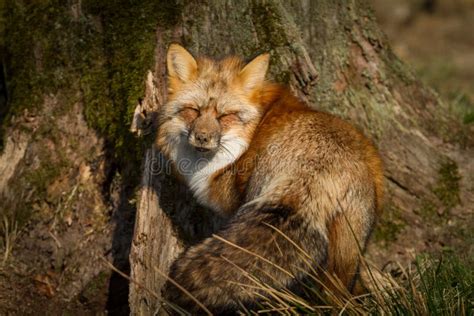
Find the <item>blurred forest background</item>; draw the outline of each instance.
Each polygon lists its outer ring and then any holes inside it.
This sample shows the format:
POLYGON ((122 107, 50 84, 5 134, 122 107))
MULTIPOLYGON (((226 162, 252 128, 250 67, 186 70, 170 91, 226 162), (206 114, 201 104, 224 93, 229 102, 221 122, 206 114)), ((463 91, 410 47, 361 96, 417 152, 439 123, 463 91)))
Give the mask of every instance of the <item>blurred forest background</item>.
MULTIPOLYGON (((35 6, 26 1, 0 0, 0 122, 1 126, 0 185, 0 314, 11 313, 28 314, 43 310, 45 314, 78 313, 123 313, 127 308, 128 283, 105 264, 104 258, 126 273, 130 270, 128 263, 141 173, 136 170, 143 162, 144 148, 150 147, 152 136, 146 135, 138 140, 129 130, 135 103, 150 102, 145 96, 154 88, 148 70, 153 68, 152 57, 159 49, 155 48, 155 24, 167 42, 174 36, 164 29, 183 17, 174 16, 175 6, 161 1, 158 6, 148 1, 124 7, 128 1, 96 3, 92 1, 43 1, 35 6), (114 104, 127 104, 117 109, 114 104)), ((441 148, 448 159, 433 167, 432 179, 425 184, 424 179, 399 181, 393 168, 388 171, 389 193, 394 197, 373 236, 368 258, 395 275, 399 272, 397 262, 406 267, 420 254, 456 258, 463 273, 452 277, 473 280, 474 258, 474 182, 473 148, 474 141, 474 0, 370 0, 376 18, 393 51, 405 64, 408 81, 418 78, 424 92, 413 92, 411 101, 430 100, 447 108, 443 113, 423 105, 413 111, 418 115, 431 117, 423 128, 439 137, 428 138, 434 148, 441 148)), ((322 98, 323 108, 351 119, 351 112, 334 110, 322 98)), ((208 52, 194 42, 192 49, 212 55, 219 50, 213 46, 208 52)), ((241 53, 255 52, 250 45, 241 49, 241 53)), ((200 28, 183 18, 193 32, 200 28)), ((422 157, 423 163, 430 164, 433 157, 422 157)), ((404 174, 416 173, 417 165, 411 170, 403 170, 404 174)), ((384 138, 376 131, 371 134, 377 140, 384 138)), ((281 82, 288 79, 283 75, 275 78, 281 82)), ((404 160, 404 156, 388 158, 404 160)), ((202 14, 196 4, 196 14, 202 14)), ((319 77, 317 85, 326 79, 319 77)))

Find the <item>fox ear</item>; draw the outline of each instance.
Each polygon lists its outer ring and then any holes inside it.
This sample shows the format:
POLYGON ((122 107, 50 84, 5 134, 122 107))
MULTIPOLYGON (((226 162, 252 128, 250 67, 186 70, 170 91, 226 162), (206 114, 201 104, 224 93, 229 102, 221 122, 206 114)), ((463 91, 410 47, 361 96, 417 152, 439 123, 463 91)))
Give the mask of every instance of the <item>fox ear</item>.
POLYGON ((194 58, 186 49, 181 46, 177 44, 171 44, 168 50, 167 55, 167 65, 168 73, 171 78, 176 78, 184 82, 188 81, 194 77, 197 71, 197 64, 194 58))
POLYGON ((248 63, 240 72, 239 76, 245 89, 251 90, 257 87, 263 83, 269 64, 269 54, 265 53, 258 56, 248 63))

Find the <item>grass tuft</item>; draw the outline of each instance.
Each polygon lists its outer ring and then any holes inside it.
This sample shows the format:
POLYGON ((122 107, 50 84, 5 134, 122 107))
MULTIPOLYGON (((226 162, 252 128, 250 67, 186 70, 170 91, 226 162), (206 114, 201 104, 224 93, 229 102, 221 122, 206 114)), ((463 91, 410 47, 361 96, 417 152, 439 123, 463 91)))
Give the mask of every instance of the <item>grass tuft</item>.
MULTIPOLYGON (((236 284, 253 295, 258 302, 255 309, 249 310, 242 306, 240 312, 246 315, 274 314, 279 315, 323 314, 340 315, 344 314, 355 315, 377 314, 386 315, 473 315, 474 309, 474 274, 471 266, 464 259, 457 257, 445 257, 437 258, 425 254, 415 258, 412 264, 405 268, 399 265, 395 276, 377 269, 362 257, 360 285, 366 289, 364 294, 352 295, 342 286, 334 276, 315 268, 315 264, 302 250, 301 257, 307 258, 308 271, 301 271, 306 281, 300 283, 300 288, 297 293, 283 286, 275 286, 278 282, 271 285, 263 281, 257 276, 242 270, 249 280, 249 284, 236 284), (322 283, 321 279, 327 280, 322 283)), ((219 237, 221 241, 248 253, 248 251, 219 237)), ((266 262, 269 260, 257 254, 252 254, 266 262)), ((236 268, 241 269, 236 264, 228 262, 236 268)))
POLYGON ((3 252, 0 259, 0 268, 4 267, 8 261, 11 256, 14 245, 19 233, 18 228, 17 222, 9 219, 5 214, 0 225, 0 253, 3 252))

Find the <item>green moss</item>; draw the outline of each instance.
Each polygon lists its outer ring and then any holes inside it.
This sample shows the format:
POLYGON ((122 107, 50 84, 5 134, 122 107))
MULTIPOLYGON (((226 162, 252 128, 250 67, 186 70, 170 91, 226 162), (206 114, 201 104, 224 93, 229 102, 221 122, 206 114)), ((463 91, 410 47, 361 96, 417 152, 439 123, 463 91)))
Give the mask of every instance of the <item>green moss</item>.
POLYGON ((156 44, 155 34, 157 25, 165 25, 175 23, 180 7, 172 1, 84 1, 84 9, 87 13, 100 17, 102 29, 92 30, 103 34, 85 35, 84 50, 88 50, 85 60, 86 67, 84 67, 81 76, 81 87, 84 92, 85 110, 86 119, 90 125, 107 138, 108 142, 112 144, 115 157, 120 160, 133 161, 137 162, 142 158, 141 144, 130 134, 129 129, 134 109, 139 99, 143 97, 145 87, 144 82, 147 70, 152 68, 154 61, 154 48, 156 44))
MULTIPOLYGON (((6 9, 9 17, 7 23, 9 34, 7 39, 8 53, 8 86, 11 96, 11 115, 22 112, 25 108, 34 109, 41 106, 43 94, 82 90, 87 122, 102 135, 107 138, 108 144, 112 146, 118 158, 133 151, 128 147, 135 142, 128 131, 133 111, 139 98, 143 97, 146 70, 152 68, 154 60, 155 34, 157 25, 174 24, 181 8, 172 1, 84 1, 82 7, 82 14, 78 17, 74 18, 69 5, 65 1, 52 0, 25 4, 19 1, 9 1, 6 9)), ((65 111, 78 98, 70 98, 63 107, 65 111)))
POLYGON ((473 111, 471 112, 470 112, 464 115, 463 119, 463 123, 466 124, 470 124, 474 123, 474 111, 473 111))
MULTIPOLYGON (((294 50, 298 49, 291 43, 298 41, 296 38, 291 38, 296 32, 296 30, 290 30, 293 26, 285 22, 289 17, 281 16, 285 13, 278 5, 270 2, 255 2, 251 8, 252 20, 255 25, 255 29, 258 33, 259 45, 258 49, 260 52, 265 51, 269 52, 273 50, 277 53, 275 57, 277 57, 279 49, 285 49, 290 46, 294 50)), ((281 62, 278 58, 273 58, 270 66, 272 75, 274 80, 281 83, 286 83, 290 82, 291 70, 281 62)))
POLYGON ((6 46, 7 83, 13 114, 22 112, 25 108, 34 109, 41 105, 43 94, 49 93, 67 85, 71 78, 69 73, 59 70, 66 68, 69 62, 67 30, 71 26, 68 19, 67 8, 58 1, 44 1, 26 4, 19 1, 8 1, 6 8, 6 27, 8 35, 5 40, 6 46))
POLYGON ((393 205, 389 205, 384 212, 374 231, 373 235, 375 241, 387 245, 392 242, 396 241, 399 234, 403 229, 406 225, 404 220, 399 209, 393 205))
POLYGON ((439 224, 443 221, 440 220, 442 219, 440 215, 441 213, 438 212, 439 208, 436 204, 435 202, 428 198, 424 198, 421 200, 420 207, 414 212, 419 215, 424 219, 439 224))
POLYGON ((456 163, 451 160, 449 160, 443 163, 442 163, 438 172, 439 176, 437 184, 433 190, 433 192, 445 208, 449 209, 459 204, 460 202, 459 192, 460 188, 459 182, 461 178, 459 174, 458 167, 456 163))
MULTIPOLYGON (((32 135, 33 139, 50 139, 55 146, 54 160, 49 154, 37 158, 41 165, 32 171, 27 171, 18 183, 19 188, 27 186, 34 192, 30 200, 14 207, 21 215, 22 222, 26 222, 35 200, 45 199, 46 190, 51 181, 60 174, 68 163, 68 158, 61 150, 59 144, 64 140, 54 121, 71 110, 73 105, 79 101, 83 104, 85 117, 89 126, 97 131, 105 140, 107 155, 110 164, 118 167, 119 172, 125 173, 130 185, 138 184, 140 165, 144 148, 150 140, 136 139, 129 131, 133 111, 139 99, 143 97, 147 70, 153 68, 157 26, 169 30, 176 21, 181 8, 175 1, 134 0, 106 1, 84 0, 80 6, 72 8, 70 3, 59 0, 47 0, 28 2, 11 0, 7 2, 5 9, 7 36, 5 40, 7 85, 9 96, 8 108, 1 121, 8 122, 12 116, 22 116, 24 112, 43 115, 38 129, 29 129, 26 125, 19 128, 32 135), (43 109, 45 95, 54 95, 60 106, 55 106, 50 109, 43 109)), ((166 45, 171 36, 168 31, 163 31, 162 37, 164 42, 157 45, 166 45)), ((68 140, 68 148, 74 148, 73 141, 68 140)), ((9 126, 2 126, 2 131, 9 126)))
POLYGON ((267 50, 283 46, 289 45, 288 39, 286 36, 288 33, 288 25, 283 24, 284 17, 280 16, 281 10, 278 10, 275 4, 268 2, 269 3, 261 2, 256 2, 252 8, 252 15, 253 21, 257 24, 255 28, 258 33, 259 31, 258 38, 261 39, 262 48, 267 50))
POLYGON ((3 49, 4 44, 5 28, 5 1, 0 1, 0 50, 3 49))
POLYGON ((432 191, 436 197, 436 199, 427 197, 423 198, 420 204, 421 206, 416 212, 425 219, 439 225, 446 221, 449 218, 449 210, 460 203, 459 191, 460 189, 459 182, 461 178, 459 173, 457 164, 453 160, 448 160, 441 164, 438 173, 438 180, 432 191))
POLYGON ((84 289, 81 294, 80 293, 82 299, 88 301, 93 301, 99 295, 100 295, 104 293, 104 288, 106 291, 108 284, 108 282, 110 277, 110 273, 111 272, 107 271, 108 272, 102 271, 86 285, 84 289))

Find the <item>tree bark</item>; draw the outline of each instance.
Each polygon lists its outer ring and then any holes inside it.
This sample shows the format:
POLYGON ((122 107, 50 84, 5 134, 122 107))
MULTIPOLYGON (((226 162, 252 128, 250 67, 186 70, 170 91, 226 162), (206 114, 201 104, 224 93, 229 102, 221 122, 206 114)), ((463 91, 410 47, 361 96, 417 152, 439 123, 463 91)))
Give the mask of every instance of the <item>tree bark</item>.
MULTIPOLYGON (((431 90, 423 86, 391 51, 371 12, 365 3, 340 1, 208 1, 204 3, 187 3, 181 8, 180 20, 174 28, 173 40, 179 42, 196 54, 205 54, 215 57, 233 53, 248 57, 263 51, 271 52, 271 76, 274 80, 288 83, 296 94, 315 108, 327 110, 350 120, 374 139, 382 154, 385 164, 388 193, 387 212, 400 212, 404 218, 416 217, 415 211, 427 200, 439 200, 433 191, 439 180, 438 171, 441 165, 452 158, 458 160, 462 169, 473 167, 465 164, 468 160, 456 159, 468 154, 454 144, 457 152, 448 152, 438 144, 452 140, 447 132, 457 124, 448 114, 446 107, 431 90)), ((172 260, 190 243, 201 239, 218 226, 216 222, 197 222, 188 214, 198 214, 204 211, 195 204, 187 191, 161 174, 153 175, 149 166, 160 155, 152 148, 147 151, 141 200, 138 210, 131 255, 132 277, 138 283, 131 284, 130 305, 134 314, 153 314, 159 307, 159 300, 138 285, 144 285, 158 296, 172 260), (169 191, 182 194, 169 196, 169 191), (201 229, 196 233, 196 223, 201 229), (185 232, 184 237, 177 232, 185 232)), ((162 80, 165 68, 164 49, 169 42, 161 40, 158 33, 157 48, 157 62, 153 76, 162 78, 153 82, 161 88, 166 83, 162 80)), ((147 109, 147 113, 160 110, 161 102, 147 109)), ((152 93, 146 96, 145 100, 157 99, 152 93)), ((464 194, 465 201, 472 201, 472 195, 464 194)), ((164 90, 161 90, 160 99, 164 101, 164 90)))
MULTIPOLYGON (((122 308, 128 294, 131 314, 150 315, 159 309, 161 287, 173 259, 186 247, 201 240, 219 228, 222 221, 211 212, 199 206, 187 189, 167 174, 165 161, 152 145, 157 113, 166 100, 166 49, 171 42, 178 42, 195 54, 216 57, 235 54, 248 58, 269 51, 271 58, 269 79, 290 85, 294 93, 313 107, 344 117, 373 138, 381 153, 385 164, 387 195, 385 211, 368 256, 379 264, 392 260, 409 260, 414 252, 436 250, 454 238, 462 243, 461 231, 474 201, 474 156, 472 132, 455 119, 444 102, 414 76, 410 69, 393 54, 366 1, 256 0, 159 1, 155 0, 132 1, 50 0, 35 4, 17 0, 10 0, 0 6, 0 51, 7 89, 0 92, 0 103, 9 100, 0 111, 1 136, 0 175, 0 217, 19 225, 13 254, 0 277, 0 302, 6 301, 3 296, 18 297, 9 304, 25 313, 34 313, 33 306, 17 301, 28 294, 53 315, 61 307, 71 308, 77 300, 93 300, 97 293, 86 295, 99 281, 105 284, 100 293, 108 292, 108 306, 99 305, 111 311, 122 308), (122 270, 131 272, 130 293, 117 291, 103 257, 122 270), (102 282, 105 273, 109 281, 102 282)), ((0 225, 1 242, 6 229, 0 225)))

